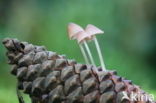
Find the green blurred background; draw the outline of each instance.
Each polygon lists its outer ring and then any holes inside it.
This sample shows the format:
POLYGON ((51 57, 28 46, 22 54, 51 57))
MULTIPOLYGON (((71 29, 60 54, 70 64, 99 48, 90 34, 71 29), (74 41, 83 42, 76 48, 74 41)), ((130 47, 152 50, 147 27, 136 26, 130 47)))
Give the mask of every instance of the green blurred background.
MULTIPOLYGON (((97 37, 101 46, 102 52, 104 56, 105 62, 108 69, 114 69, 118 71, 118 74, 131 80, 136 84, 142 87, 146 91, 156 96, 156 80, 155 82, 156 74, 156 9, 156 0, 0 0, 0 40, 6 37, 11 37, 30 42, 34 44, 41 45, 45 45, 48 50, 55 51, 61 54, 66 54, 67 57, 76 59, 79 62, 84 63, 84 61, 78 46, 75 41, 71 41, 68 39, 66 30, 68 22, 74 22, 84 27, 88 24, 93 24, 105 31, 105 35, 98 35, 97 37)), ((7 59, 5 55, 6 50, 1 43, 0 46, 0 103, 17 103, 16 93, 15 89, 16 85, 16 78, 9 74, 10 70, 10 67, 7 63, 7 59)), ((98 57, 95 49, 93 43, 88 44, 92 49, 96 63, 99 65, 98 57)), ((27 103, 31 103, 26 95, 24 96, 27 100, 27 103)))

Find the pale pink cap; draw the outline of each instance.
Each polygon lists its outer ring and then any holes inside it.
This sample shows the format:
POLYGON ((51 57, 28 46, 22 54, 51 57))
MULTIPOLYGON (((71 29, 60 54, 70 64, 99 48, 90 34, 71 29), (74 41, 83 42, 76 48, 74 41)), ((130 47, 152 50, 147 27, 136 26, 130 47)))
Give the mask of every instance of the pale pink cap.
POLYGON ((88 24, 85 30, 85 31, 89 34, 87 35, 91 37, 96 35, 99 34, 103 34, 105 32, 95 26, 91 24, 88 24))
POLYGON ((81 31, 77 33, 76 37, 78 41, 78 43, 80 43, 84 41, 85 40, 92 40, 95 35, 99 34, 103 34, 105 32, 95 26, 91 24, 88 24, 85 30, 86 31, 81 31))
POLYGON ((79 32, 84 31, 84 29, 78 25, 74 23, 69 23, 68 26, 67 31, 68 29, 68 35, 71 40, 76 39, 77 39, 77 36, 76 36, 79 32))
POLYGON ((85 40, 87 40, 91 38, 89 37, 87 32, 83 31, 80 32, 78 32, 76 38, 77 36, 78 43, 81 43, 85 40))

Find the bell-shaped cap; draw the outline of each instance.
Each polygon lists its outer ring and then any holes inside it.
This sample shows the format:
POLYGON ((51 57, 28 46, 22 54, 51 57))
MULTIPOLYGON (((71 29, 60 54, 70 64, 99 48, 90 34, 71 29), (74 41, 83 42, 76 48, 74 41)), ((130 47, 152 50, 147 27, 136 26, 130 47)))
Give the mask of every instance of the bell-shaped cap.
POLYGON ((68 35, 71 40, 76 39, 76 35, 80 32, 85 30, 84 29, 78 25, 74 23, 69 23, 68 26, 67 31, 68 29, 68 35))
POLYGON ((87 32, 83 31, 77 33, 77 37, 78 43, 82 43, 84 40, 88 40, 90 37, 87 32))
POLYGON ((95 26, 91 24, 88 24, 86 28, 85 27, 85 31, 90 35, 88 36, 94 36, 98 34, 103 34, 105 32, 95 26))

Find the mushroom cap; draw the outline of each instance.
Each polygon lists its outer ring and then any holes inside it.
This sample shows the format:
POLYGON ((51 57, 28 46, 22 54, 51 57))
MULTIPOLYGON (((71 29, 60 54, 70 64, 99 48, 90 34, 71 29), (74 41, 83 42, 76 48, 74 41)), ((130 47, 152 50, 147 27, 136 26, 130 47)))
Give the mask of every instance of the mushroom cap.
POLYGON ((78 43, 81 43, 85 40, 90 40, 91 39, 87 32, 83 31, 79 32, 77 34, 77 39, 78 43))
POLYGON ((92 40, 93 39, 95 35, 99 34, 103 34, 105 32, 95 26, 91 24, 88 24, 85 30, 86 31, 81 31, 76 34, 76 37, 78 41, 78 43, 81 43, 85 40, 92 40))
POLYGON ((76 35, 80 32, 85 30, 84 29, 78 25, 74 23, 70 23, 69 22, 68 27, 67 29, 69 38, 72 40, 76 39, 76 35))
POLYGON ((93 36, 99 34, 103 34, 105 32, 95 26, 91 24, 88 24, 86 28, 85 29, 86 33, 87 32, 89 36, 93 36))

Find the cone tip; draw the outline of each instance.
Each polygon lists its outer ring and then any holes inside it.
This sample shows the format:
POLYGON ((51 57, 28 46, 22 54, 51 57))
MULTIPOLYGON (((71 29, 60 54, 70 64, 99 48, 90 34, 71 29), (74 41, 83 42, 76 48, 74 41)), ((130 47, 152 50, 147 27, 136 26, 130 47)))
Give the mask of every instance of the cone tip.
POLYGON ((2 42, 4 45, 12 39, 10 38, 4 38, 2 41, 2 42))

